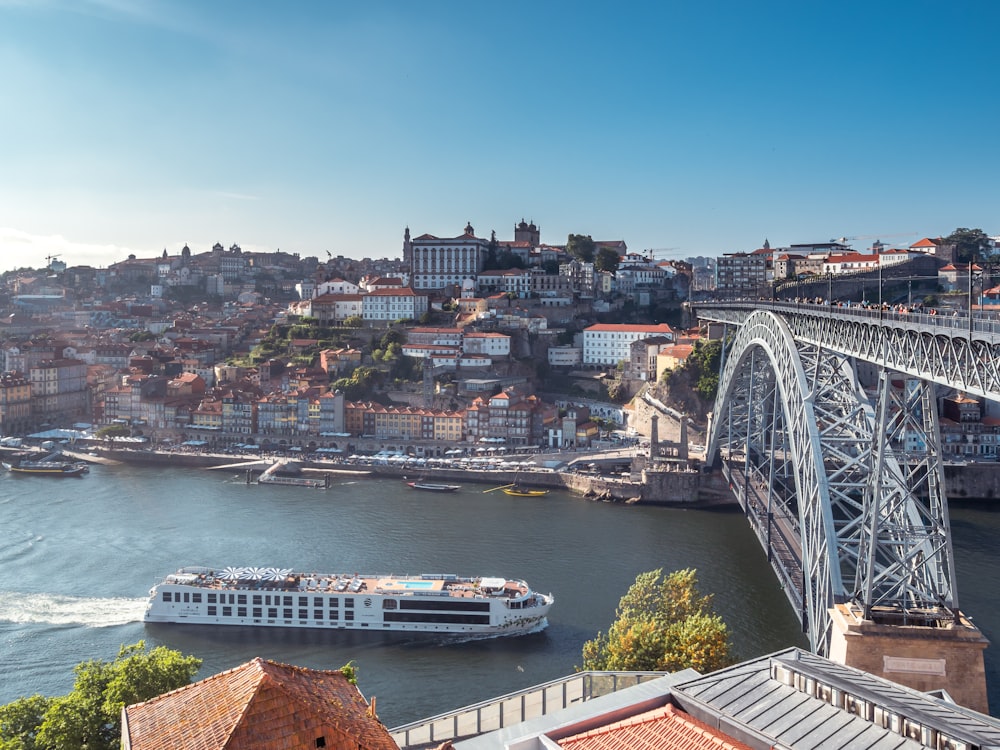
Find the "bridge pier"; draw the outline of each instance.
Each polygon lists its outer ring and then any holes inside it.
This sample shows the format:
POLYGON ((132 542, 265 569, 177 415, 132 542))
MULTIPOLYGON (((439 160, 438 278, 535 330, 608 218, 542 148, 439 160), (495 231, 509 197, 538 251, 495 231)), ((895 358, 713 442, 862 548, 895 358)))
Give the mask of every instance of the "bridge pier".
POLYGON ((862 608, 848 604, 837 604, 830 610, 832 628, 829 658, 834 661, 907 686, 922 692, 944 689, 958 704, 983 713, 989 713, 983 653, 989 642, 970 620, 959 614, 956 621, 931 625, 907 625, 885 624, 863 619, 862 608))

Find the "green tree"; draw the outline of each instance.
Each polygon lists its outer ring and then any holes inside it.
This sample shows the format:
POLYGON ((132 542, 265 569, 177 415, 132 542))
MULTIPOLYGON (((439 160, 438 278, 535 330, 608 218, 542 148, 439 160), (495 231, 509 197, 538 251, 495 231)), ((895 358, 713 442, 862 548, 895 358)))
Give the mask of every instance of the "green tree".
POLYGON ((114 750, 120 746, 121 712, 124 706, 144 701, 190 683, 201 664, 201 660, 161 646, 147 652, 144 641, 128 646, 123 646, 114 662, 95 660, 80 663, 74 669, 76 676, 72 692, 65 696, 50 699, 37 696, 21 699, 0 708, 0 750, 80 750, 114 750))
POLYGON ((38 695, 25 698, 21 698, 0 707, 0 750, 33 750, 38 747, 36 740, 38 731, 51 704, 54 699, 38 695))
POLYGON ((95 437, 103 439, 113 439, 117 437, 129 436, 131 433, 130 429, 127 425, 121 424, 112 424, 99 428, 95 433, 95 437))
POLYGON ((597 249, 594 264, 596 270, 614 273, 618 270, 620 262, 620 257, 614 249, 604 247, 597 249))
POLYGON ((354 315, 344 319, 343 324, 345 327, 352 328, 360 328, 363 324, 363 320, 362 316, 358 315, 354 315))
POLYGON ((566 250, 568 254, 583 262, 593 262, 595 257, 596 245, 590 235, 585 235, 569 234, 567 241, 566 250))
POLYGON ((965 263, 977 258, 982 259, 992 246, 990 239, 981 229, 958 228, 943 240, 948 243, 955 244, 955 255, 957 261, 965 263))
POLYGON ((703 673, 719 669, 734 662, 728 627, 712 609, 710 596, 702 596, 698 590, 695 569, 678 570, 664 577, 662 568, 638 575, 634 583, 620 601, 614 621, 608 631, 585 643, 583 649, 583 669, 617 671, 675 671, 689 667, 703 673))

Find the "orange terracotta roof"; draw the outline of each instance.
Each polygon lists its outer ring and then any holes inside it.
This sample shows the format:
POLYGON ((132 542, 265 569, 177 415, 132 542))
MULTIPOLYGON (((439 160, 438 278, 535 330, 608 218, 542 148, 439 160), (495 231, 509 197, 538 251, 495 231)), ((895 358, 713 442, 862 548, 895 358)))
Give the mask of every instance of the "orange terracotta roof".
POLYGON ((238 747, 252 747, 261 750, 295 747, 317 747, 316 740, 324 736, 326 747, 341 747, 350 744, 366 750, 399 750, 386 728, 368 713, 369 707, 360 693, 339 671, 313 670, 256 659, 241 666, 125 709, 123 729, 132 750, 211 750, 238 747))
POLYGON ((672 704, 574 736, 559 740, 558 745, 569 750, 661 750, 666 747, 675 750, 750 750, 748 745, 743 744, 672 706, 672 704))

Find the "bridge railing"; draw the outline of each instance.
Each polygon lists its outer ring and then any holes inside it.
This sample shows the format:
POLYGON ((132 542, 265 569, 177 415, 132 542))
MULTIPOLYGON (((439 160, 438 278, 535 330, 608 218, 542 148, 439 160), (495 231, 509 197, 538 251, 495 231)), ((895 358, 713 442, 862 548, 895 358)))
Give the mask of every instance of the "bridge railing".
POLYGON ((561 710, 575 703, 585 701, 645 682, 666 676, 666 672, 599 672, 589 671, 575 674, 453 711, 391 729, 390 733, 401 749, 428 747, 434 746, 448 740, 457 740, 493 731, 561 710))
POLYGON ((777 301, 746 299, 711 302, 698 302, 691 305, 696 309, 726 308, 747 309, 771 309, 844 317, 852 317, 880 323, 895 322, 924 326, 954 332, 977 333, 1000 337, 1000 314, 990 311, 968 312, 958 311, 950 312, 904 311, 897 306, 883 307, 862 305, 857 303, 845 303, 777 301))

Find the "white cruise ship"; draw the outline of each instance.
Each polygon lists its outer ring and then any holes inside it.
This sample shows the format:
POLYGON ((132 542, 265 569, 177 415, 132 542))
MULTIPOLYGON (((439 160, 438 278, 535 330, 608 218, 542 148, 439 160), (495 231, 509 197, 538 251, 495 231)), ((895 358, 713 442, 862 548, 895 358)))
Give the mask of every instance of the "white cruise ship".
POLYGON ((470 635, 515 635, 539 631, 547 626, 547 614, 554 601, 553 595, 533 592, 525 581, 493 577, 470 578, 447 574, 429 574, 410 576, 359 574, 340 575, 295 572, 291 569, 246 567, 232 568, 184 567, 153 586, 144 617, 144 622, 333 629, 360 629, 470 635))

